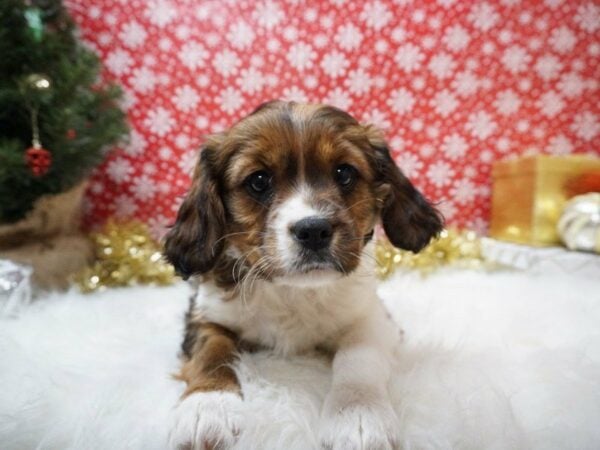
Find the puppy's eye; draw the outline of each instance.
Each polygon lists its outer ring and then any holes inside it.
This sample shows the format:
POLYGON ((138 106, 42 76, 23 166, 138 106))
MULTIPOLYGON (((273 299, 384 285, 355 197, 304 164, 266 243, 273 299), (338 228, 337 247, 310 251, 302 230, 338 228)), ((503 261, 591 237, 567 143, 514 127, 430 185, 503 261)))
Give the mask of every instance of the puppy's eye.
POLYGON ((355 183, 358 176, 357 170, 352 166, 348 164, 342 164, 335 169, 334 176, 335 181, 343 188, 349 188, 355 183))
POLYGON ((246 180, 246 185, 251 192, 257 194, 263 194, 271 189, 272 180, 270 175, 265 171, 257 171, 248 176, 246 180))

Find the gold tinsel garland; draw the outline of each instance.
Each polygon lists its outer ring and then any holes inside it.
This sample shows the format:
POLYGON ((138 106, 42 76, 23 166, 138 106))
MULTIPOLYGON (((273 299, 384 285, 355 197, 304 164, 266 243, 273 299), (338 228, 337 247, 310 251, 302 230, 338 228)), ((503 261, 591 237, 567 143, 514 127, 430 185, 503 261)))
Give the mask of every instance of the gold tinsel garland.
POLYGON ((76 277, 76 281, 83 292, 90 292, 109 287, 129 286, 137 284, 145 284, 168 285, 174 281, 175 274, 172 266, 163 260, 159 242, 152 238, 148 229, 145 225, 137 222, 119 223, 115 222, 108 222, 102 231, 91 235, 95 248, 96 263, 85 269, 76 277))
POLYGON ((430 273, 436 269, 447 266, 451 266, 463 268, 480 268, 483 264, 483 259, 480 240, 474 231, 458 231, 450 229, 441 232, 439 238, 434 239, 420 252, 416 254, 412 252, 395 248, 387 239, 379 239, 376 244, 375 251, 375 256, 377 263, 377 275, 383 279, 389 276, 397 268, 417 270, 424 274, 430 273))
MULTIPOLYGON (((146 284, 167 285, 172 283, 175 278, 173 267, 162 259, 161 244, 152 238, 147 227, 139 222, 120 223, 108 222, 103 231, 90 235, 95 245, 96 262, 91 266, 83 270, 75 279, 83 292, 90 292, 109 287, 129 286, 137 284, 146 284)), ((483 264, 480 240, 474 231, 444 230, 438 238, 432 240, 430 244, 417 254, 395 248, 384 238, 378 239, 375 249, 375 256, 377 263, 377 275, 381 278, 385 278, 399 268, 417 270, 424 274, 429 273, 441 267, 450 266, 465 268, 480 268, 483 264)))

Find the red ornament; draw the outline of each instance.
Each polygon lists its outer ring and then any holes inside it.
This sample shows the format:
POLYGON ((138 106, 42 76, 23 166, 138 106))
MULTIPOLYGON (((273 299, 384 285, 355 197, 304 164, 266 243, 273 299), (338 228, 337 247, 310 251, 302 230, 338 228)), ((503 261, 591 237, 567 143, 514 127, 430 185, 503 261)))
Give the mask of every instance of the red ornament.
POLYGON ((39 177, 45 175, 48 171, 50 167, 51 163, 51 153, 47 150, 41 147, 34 146, 26 150, 26 162, 32 172, 34 176, 39 177))
POLYGON ((68 129, 66 133, 66 137, 70 140, 73 140, 77 135, 76 131, 73 129, 68 129))

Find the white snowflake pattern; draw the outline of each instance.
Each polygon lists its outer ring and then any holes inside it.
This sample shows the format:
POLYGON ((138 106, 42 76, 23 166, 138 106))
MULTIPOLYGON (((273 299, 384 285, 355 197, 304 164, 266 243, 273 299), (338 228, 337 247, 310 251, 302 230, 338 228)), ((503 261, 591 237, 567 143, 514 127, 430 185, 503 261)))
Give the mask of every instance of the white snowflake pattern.
POLYGON ((402 42, 406 39, 407 35, 406 29, 400 26, 397 26, 392 30, 391 34, 391 38, 394 42, 398 43, 402 42))
POLYGON ((226 88, 221 91, 217 101, 221 110, 230 115, 234 114, 238 108, 242 105, 243 99, 240 91, 230 86, 226 88))
POLYGON ((362 42, 363 36, 359 29, 351 23, 341 25, 338 29, 334 39, 342 49, 347 50, 353 50, 359 47, 361 42, 362 42))
POLYGON ((513 114, 518 111, 522 103, 520 97, 511 89, 499 91, 494 102, 494 106, 500 114, 505 115, 509 115, 513 114))
POLYGON ((177 161, 178 166, 182 173, 188 174, 192 174, 196 165, 198 158, 198 154, 196 151, 192 152, 189 151, 182 154, 181 158, 177 161))
POLYGON ((468 147, 467 141, 458 133, 453 133, 449 135, 444 137, 441 147, 442 152, 444 153, 447 158, 454 160, 464 157, 467 153, 468 147))
POLYGON ((145 175, 141 175, 143 176, 136 177, 131 187, 131 191, 136 198, 141 201, 147 201, 154 197, 156 190, 156 183, 149 177, 145 175))
POLYGON ((173 151, 168 147, 161 147, 158 152, 158 155, 160 159, 166 161, 170 160, 173 156, 173 151))
POLYGON ((185 66, 191 69, 196 69, 204 65, 205 60, 207 59, 209 54, 204 47, 200 43, 191 41, 193 42, 188 42, 183 45, 178 53, 180 59, 185 66))
POLYGON ((253 94, 259 91, 264 87, 266 80, 262 73, 256 69, 252 67, 247 69, 243 69, 240 73, 240 78, 238 79, 238 83, 242 91, 251 94, 253 94))
POLYGON ((321 49, 328 46, 330 42, 328 36, 322 33, 318 33, 314 38, 313 43, 315 47, 321 49))
POLYGON ((191 138, 187 134, 181 133, 176 136, 174 141, 176 146, 180 149, 187 149, 191 147, 191 138))
POLYGON ((517 121, 516 126, 517 131, 524 133, 528 131, 530 127, 530 125, 528 121, 524 119, 520 119, 522 120, 517 121))
POLYGON ((483 111, 479 111, 469 115, 468 120, 466 125, 466 129, 470 132, 472 136, 477 138, 481 140, 485 140, 493 134, 497 127, 497 124, 493 121, 491 116, 487 112, 483 111))
POLYGON ((513 35, 512 32, 506 29, 502 29, 504 30, 501 30, 498 36, 498 39, 501 43, 506 44, 510 43, 513 39, 513 35))
POLYGON ((468 19, 472 22, 475 27, 484 32, 488 31, 495 26, 499 19, 499 15, 493 6, 486 2, 477 2, 472 8, 468 15, 468 19))
POLYGON ((359 17, 366 25, 378 31, 389 23, 393 16, 392 12, 387 7, 383 2, 376 0, 375 1, 367 2, 364 6, 359 17))
POLYGON ((589 2, 578 6, 577 11, 575 18, 576 23, 585 31, 589 33, 594 33, 600 26, 600 7, 596 4, 589 2))
POLYGON ((559 135, 552 137, 549 141, 546 151, 551 154, 558 155, 564 155, 572 153, 573 149, 573 146, 570 140, 563 134, 559 134, 559 135))
POLYGON ((457 72, 451 83, 452 88, 456 91, 459 96, 465 97, 473 94, 479 89, 480 85, 480 80, 471 72, 469 71, 457 72))
POLYGON ((549 43, 556 52, 565 54, 569 52, 573 49, 577 42, 576 36, 571 29, 563 25, 553 30, 549 39, 549 43))
POLYGON ((184 85, 176 88, 175 93, 173 100, 179 110, 186 112, 191 110, 196 107, 200 99, 199 95, 196 89, 189 85, 184 85))
POLYGON ((146 67, 143 66, 139 68, 134 70, 131 77, 130 81, 134 90, 141 93, 146 93, 154 88, 158 82, 158 78, 155 72, 146 67))
POLYGON ((160 0, 158 1, 153 1, 149 2, 145 12, 146 15, 152 24, 156 25, 158 27, 163 28, 174 20, 176 16, 177 12, 175 8, 171 3, 167 1, 160 0))
POLYGON ((557 83, 557 87, 565 97, 569 98, 573 98, 581 95, 585 87, 584 81, 577 73, 573 72, 569 72, 562 75, 557 83))
POLYGON ((418 118, 415 118, 410 121, 409 126, 412 131, 416 132, 420 132, 424 127, 424 123, 422 119, 418 118))
POLYGON ((453 93, 447 89, 444 89, 435 94, 436 95, 432 98, 431 102, 437 113, 443 117, 449 116, 457 108, 459 103, 453 93))
POLYGON ((378 128, 383 130, 387 130, 391 125, 390 121, 385 113, 378 109, 374 108, 367 111, 362 117, 363 122, 374 125, 378 128))
POLYGON ((157 172, 157 168, 155 164, 148 162, 146 163, 144 163, 142 170, 144 174, 151 175, 155 174, 157 172))
POLYGON ((440 53, 433 56, 429 62, 428 67, 431 72, 439 79, 445 79, 451 76, 456 64, 452 56, 446 53, 440 53))
POLYGON ((551 90, 544 93, 539 99, 536 103, 536 106, 544 116, 551 118, 555 116, 564 108, 565 104, 564 100, 555 91, 551 90))
POLYGON ((423 168, 424 165, 417 155, 405 152, 396 157, 395 161, 405 175, 410 178, 413 178, 418 176, 423 168))
POLYGON ((514 45, 504 50, 501 61, 505 66, 507 70, 513 74, 519 73, 529 69, 529 65, 531 61, 531 56, 522 46, 518 45, 514 45))
POLYGON ((299 42, 292 45, 289 50, 286 56, 289 63, 299 71, 303 71, 312 67, 313 65, 313 61, 317 55, 312 46, 303 42, 299 42))
POLYGON ((355 70, 348 71, 347 78, 344 83, 353 94, 363 94, 367 92, 371 89, 373 81, 370 75, 362 69, 355 70))
POLYGON ((253 14, 254 18, 259 25, 265 28, 270 30, 276 26, 282 21, 285 16, 279 5, 275 2, 271 0, 267 0, 259 4, 253 14))
POLYGON ((589 111, 585 111, 575 115, 573 122, 571 125, 571 129, 576 136, 585 141, 590 141, 596 137, 600 131, 600 124, 597 119, 594 113, 589 111))
POLYGON ((233 47, 239 49, 246 49, 251 45, 255 38, 255 34, 251 27, 245 22, 240 20, 230 26, 226 37, 233 47))
POLYGON ((336 78, 341 76, 345 74, 345 72, 349 65, 349 62, 343 53, 334 50, 324 55, 320 65, 325 73, 332 78, 336 78))
POLYGON ((387 41, 383 39, 379 39, 375 44, 374 48, 377 53, 379 54, 383 54, 387 53, 389 49, 389 45, 387 41))
POLYGON ((109 177, 113 182, 118 184, 129 181, 130 177, 134 171, 132 164, 125 158, 118 157, 108 162, 106 168, 106 172, 109 177))
POLYGON ((453 25, 448 28, 445 33, 442 39, 443 43, 451 50, 457 52, 464 50, 470 42, 470 38, 469 34, 466 29, 458 25, 453 25))
POLYGON ((119 38, 123 41, 124 45, 130 48, 137 48, 146 40, 147 34, 143 27, 136 21, 132 21, 125 24, 119 34, 119 38))
POLYGON ((501 137, 497 139, 496 143, 496 147, 499 152, 504 153, 505 153, 509 151, 511 147, 511 140, 505 137, 501 137))
POLYGON ((289 101, 294 101, 304 103, 309 101, 307 94, 303 90, 296 86, 290 86, 292 87, 285 88, 283 92, 283 99, 289 101))
POLYGON ((127 51, 121 49, 117 49, 107 55, 105 62, 106 67, 113 73, 116 75, 122 75, 128 72, 133 64, 133 60, 130 55, 127 51))
POLYGON ((408 89, 404 88, 400 88, 391 92, 389 99, 388 98, 387 103, 394 112, 398 114, 404 114, 412 110, 415 103, 415 99, 412 93, 408 89))
POLYGON ((175 121, 170 112, 166 109, 160 106, 149 111, 147 116, 145 120, 144 119, 144 124, 152 134, 156 134, 160 137, 164 137, 172 128, 175 124, 175 121))
POLYGON ((439 188, 450 184, 455 173, 454 169, 447 162, 438 160, 431 165, 427 171, 426 175, 430 182, 435 186, 439 188))
POLYGON ((287 26, 283 28, 283 32, 282 35, 284 40, 288 42, 293 42, 297 40, 298 39, 299 31, 297 27, 293 26, 287 26))
POLYGON ((445 221, 451 220, 457 215, 458 209, 455 204, 446 200, 442 200, 437 207, 445 221))
MULTIPOLYGON (((152 236, 159 241, 163 241, 162 240, 169 229, 169 226, 172 222, 170 218, 167 218, 163 215, 159 214, 149 218, 147 222, 152 236)), ((165 191, 161 191, 162 194, 167 195, 171 189, 165 191)), ((165 185, 165 182, 160 184, 165 185)), ((168 185, 165 186, 169 187, 168 185)))
POLYGON ((212 60, 213 66, 218 73, 223 76, 229 76, 235 74, 237 71, 237 69, 240 65, 240 60, 235 52, 226 49, 215 54, 212 60))
POLYGON ((177 26, 175 29, 175 36, 180 40, 185 41, 190 37, 191 31, 190 27, 182 24, 182 25, 177 26))
POLYGON ((459 204, 466 204, 470 203, 474 201, 477 194, 476 184, 467 179, 457 179, 453 184, 452 188, 450 189, 450 193, 455 201, 459 204))
POLYGON ((324 99, 324 103, 337 107, 341 109, 345 110, 349 109, 352 103, 352 100, 345 90, 339 87, 337 87, 330 91, 324 99))
POLYGON ((535 63, 534 68, 540 78, 541 78, 545 81, 548 81, 556 77, 562 68, 562 64, 558 58, 552 55, 548 54, 540 57, 535 63))
POLYGON ((409 43, 399 47, 395 55, 394 60, 398 65, 400 69, 404 70, 406 72, 412 72, 416 70, 420 65, 424 57, 419 48, 413 44, 409 43))
POLYGON ((121 194, 116 197, 114 203, 115 211, 115 215, 120 218, 128 218, 133 216, 137 211, 138 207, 133 198, 125 194, 121 194))
POLYGON ((129 132, 129 139, 127 144, 123 149, 125 153, 131 156, 138 156, 142 154, 146 150, 147 142, 142 133, 141 133, 134 128, 129 132))

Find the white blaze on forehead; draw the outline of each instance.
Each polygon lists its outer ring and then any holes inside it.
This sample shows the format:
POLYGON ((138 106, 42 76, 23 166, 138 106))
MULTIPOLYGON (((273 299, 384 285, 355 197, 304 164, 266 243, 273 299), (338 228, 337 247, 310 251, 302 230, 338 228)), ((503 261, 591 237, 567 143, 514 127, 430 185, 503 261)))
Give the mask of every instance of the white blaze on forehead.
POLYGON ((278 207, 277 214, 277 221, 282 223, 286 222, 288 226, 304 218, 314 216, 319 216, 321 213, 309 203, 310 193, 307 189, 302 189, 290 197, 278 207))

